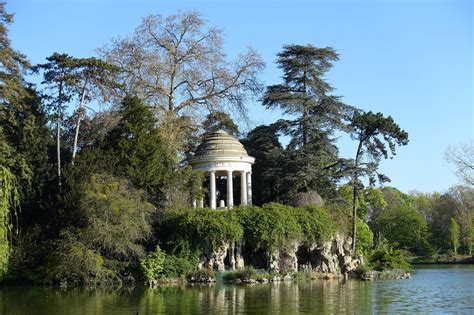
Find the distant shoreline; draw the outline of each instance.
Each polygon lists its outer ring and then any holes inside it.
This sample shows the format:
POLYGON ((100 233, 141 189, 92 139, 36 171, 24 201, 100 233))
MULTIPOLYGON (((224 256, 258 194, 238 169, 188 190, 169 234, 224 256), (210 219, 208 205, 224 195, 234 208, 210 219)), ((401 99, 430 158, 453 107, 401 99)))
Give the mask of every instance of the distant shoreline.
POLYGON ((474 256, 459 256, 455 257, 449 257, 431 258, 418 257, 414 258, 410 261, 410 264, 415 265, 442 265, 463 264, 474 264, 474 256))

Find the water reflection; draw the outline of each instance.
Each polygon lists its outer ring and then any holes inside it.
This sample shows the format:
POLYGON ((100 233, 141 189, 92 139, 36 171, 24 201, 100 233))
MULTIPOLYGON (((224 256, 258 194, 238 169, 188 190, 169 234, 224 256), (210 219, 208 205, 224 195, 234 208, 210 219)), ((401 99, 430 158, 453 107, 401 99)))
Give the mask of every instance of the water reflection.
POLYGON ((91 289, 63 289, 43 287, 0 287, 0 314, 137 314, 232 314, 255 313, 263 314, 366 313, 406 313, 419 312, 424 313, 441 312, 474 313, 474 266, 458 267, 417 270, 414 277, 410 280, 378 281, 374 282, 348 281, 305 281, 297 283, 282 282, 252 285, 227 285, 219 284, 211 286, 172 286, 155 289, 139 288, 117 290, 91 289))

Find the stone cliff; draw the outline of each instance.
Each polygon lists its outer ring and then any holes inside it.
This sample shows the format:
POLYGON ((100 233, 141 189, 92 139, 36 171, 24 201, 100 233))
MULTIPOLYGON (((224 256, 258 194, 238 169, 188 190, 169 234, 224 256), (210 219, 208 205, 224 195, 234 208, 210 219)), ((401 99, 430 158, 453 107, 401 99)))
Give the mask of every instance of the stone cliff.
POLYGON ((291 241, 283 247, 277 249, 265 251, 257 251, 245 245, 245 241, 233 242, 223 242, 216 248, 207 245, 201 258, 199 265, 199 269, 210 269, 218 271, 223 271, 227 268, 232 270, 252 266, 256 268, 265 268, 272 272, 289 273, 299 271, 312 271, 327 274, 344 274, 355 270, 362 262, 362 258, 358 256, 353 255, 351 251, 352 238, 340 234, 336 234, 328 241, 318 244, 301 244, 296 241, 291 241), (254 266, 253 261, 259 261, 264 263, 259 265, 254 266))

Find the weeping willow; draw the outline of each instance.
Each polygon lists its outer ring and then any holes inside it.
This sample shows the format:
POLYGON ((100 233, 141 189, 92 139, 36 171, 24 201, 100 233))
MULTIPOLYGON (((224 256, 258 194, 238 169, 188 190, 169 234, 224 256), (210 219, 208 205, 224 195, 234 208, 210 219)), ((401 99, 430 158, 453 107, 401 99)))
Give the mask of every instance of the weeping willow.
POLYGON ((8 168, 0 165, 0 281, 4 276, 8 269, 8 263, 11 250, 11 234, 13 227, 13 223, 12 216, 17 214, 15 210, 19 203, 19 194, 16 186, 15 177, 8 168))

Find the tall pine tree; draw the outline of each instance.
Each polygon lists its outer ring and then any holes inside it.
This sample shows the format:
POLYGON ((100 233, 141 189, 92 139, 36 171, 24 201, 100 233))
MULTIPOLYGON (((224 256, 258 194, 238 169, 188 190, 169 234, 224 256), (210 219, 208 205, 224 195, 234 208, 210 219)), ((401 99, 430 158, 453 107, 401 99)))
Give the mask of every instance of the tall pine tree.
POLYGON ((332 137, 335 130, 345 130, 345 123, 352 112, 353 108, 341 102, 339 97, 328 94, 334 89, 323 77, 332 66, 333 62, 338 60, 338 55, 332 47, 318 48, 311 45, 286 45, 278 55, 277 64, 283 71, 283 83, 267 87, 262 103, 268 108, 279 108, 292 119, 282 119, 278 123, 282 132, 291 137, 288 149, 292 155, 290 160, 292 165, 287 165, 291 172, 285 177, 288 181, 287 185, 293 187, 295 193, 315 190, 327 194, 337 178, 336 173, 339 162, 337 148, 332 137))

